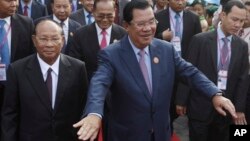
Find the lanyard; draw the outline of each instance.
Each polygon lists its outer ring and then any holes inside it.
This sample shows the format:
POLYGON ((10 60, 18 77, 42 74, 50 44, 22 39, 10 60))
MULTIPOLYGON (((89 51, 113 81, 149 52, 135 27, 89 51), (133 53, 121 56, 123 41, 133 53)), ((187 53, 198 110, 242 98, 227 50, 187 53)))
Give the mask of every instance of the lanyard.
MULTIPOLYGON (((7 37, 11 29, 11 24, 8 28, 7 33, 5 34, 3 39, 0 45, 0 50, 2 48, 7 41, 7 37)), ((4 28, 4 27, 3 26, 3 28, 4 28)))

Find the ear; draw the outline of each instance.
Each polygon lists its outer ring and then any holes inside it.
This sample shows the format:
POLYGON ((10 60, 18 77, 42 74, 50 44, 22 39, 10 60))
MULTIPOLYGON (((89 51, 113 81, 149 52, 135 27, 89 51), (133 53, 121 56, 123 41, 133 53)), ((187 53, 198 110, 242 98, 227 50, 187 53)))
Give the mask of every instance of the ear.
POLYGON ((224 20, 225 16, 226 18, 226 13, 225 12, 221 12, 219 15, 220 20, 224 20))
POLYGON ((36 37, 35 35, 32 35, 32 40, 35 47, 36 47, 37 44, 36 37))
POLYGON ((123 22, 123 26, 127 32, 129 27, 130 26, 129 23, 128 23, 124 21, 123 22))

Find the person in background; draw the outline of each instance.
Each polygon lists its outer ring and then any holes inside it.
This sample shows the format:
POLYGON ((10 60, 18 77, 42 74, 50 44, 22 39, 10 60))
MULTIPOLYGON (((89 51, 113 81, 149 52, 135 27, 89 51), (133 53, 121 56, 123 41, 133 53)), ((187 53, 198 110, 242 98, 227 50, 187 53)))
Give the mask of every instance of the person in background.
POLYGON ((217 5, 208 5, 206 8, 206 20, 208 24, 208 31, 212 31, 216 29, 215 28, 212 24, 212 22, 213 16, 215 11, 217 11, 218 7, 217 5))
POLYGON ((52 5, 53 15, 48 15, 50 16, 40 18, 35 21, 35 24, 39 22, 40 20, 49 19, 56 21, 59 25, 60 24, 63 29, 65 39, 64 42, 63 48, 61 49, 62 53, 69 55, 69 47, 72 46, 73 41, 73 37, 76 30, 82 26, 77 22, 69 18, 70 15, 72 10, 71 8, 72 0, 52 0, 52 5))
POLYGON ((153 7, 155 13, 156 13, 167 8, 168 4, 168 0, 156 0, 156 1, 153 7))
POLYGON ((205 95, 213 102, 214 106, 221 114, 226 115, 224 108, 235 117, 234 105, 227 99, 221 96, 221 92, 218 88, 193 66, 180 57, 180 56, 175 50, 172 44, 165 41, 154 38, 157 23, 151 6, 146 0, 133 0, 126 5, 124 9, 124 22, 128 35, 124 36, 121 40, 100 51, 99 58, 99 65, 97 70, 90 83, 87 102, 83 119, 74 125, 75 128, 79 128, 78 133, 79 139, 93 141, 97 136, 101 123, 101 119, 103 115, 103 109, 105 98, 109 90, 111 91, 110 100, 110 112, 108 134, 108 141, 170 141, 171 136, 170 133, 171 131, 169 121, 169 110, 174 81, 175 76, 180 76, 183 80, 187 80, 191 86, 201 91, 201 95, 205 95))
POLYGON ((76 130, 71 125, 80 119, 86 100, 86 94, 88 87, 87 75, 84 63, 81 61, 60 53, 64 43, 64 37, 62 28, 54 21, 46 19, 39 22, 36 26, 35 32, 32 38, 37 51, 38 52, 25 58, 19 60, 9 65, 8 73, 8 77, 5 94, 4 102, 2 110, 2 141, 25 141, 29 140, 34 141, 78 141, 76 134, 76 130))
POLYGON ((94 0, 81 0, 82 7, 83 8, 79 9, 70 15, 70 19, 77 21, 82 26, 88 25, 94 22, 95 20, 92 13, 93 9, 94 0))
POLYGON ((34 20, 36 20, 37 19, 48 15, 47 8, 46 6, 34 0, 20 0, 19 2, 18 13, 31 18, 34 20))
POLYGON ((190 5, 193 7, 193 11, 198 15, 200 20, 202 31, 202 32, 206 32, 208 29, 208 24, 205 18, 205 8, 206 4, 204 0, 194 0, 192 4, 190 5))
POLYGON ((237 119, 229 116, 225 117, 220 115, 214 110, 213 105, 205 96, 200 94, 201 92, 193 89, 186 85, 180 83, 178 87, 178 92, 176 96, 176 110, 179 115, 187 114, 189 121, 189 136, 191 141, 229 141, 229 127, 231 124, 240 125, 246 125, 245 113, 246 99, 248 87, 248 73, 249 69, 248 50, 248 44, 238 37, 237 34, 242 27, 246 18, 246 10, 244 4, 238 0, 231 0, 225 4, 221 13, 220 16, 221 21, 216 30, 195 35, 192 39, 189 47, 187 61, 191 62, 195 66, 215 84, 222 91, 224 96, 232 101, 236 109, 237 119), (186 98, 182 96, 186 94, 186 98))
MULTIPOLYGON (((33 53, 34 53, 34 49, 31 37, 34 29, 34 26, 32 21, 30 18, 20 15, 16 13, 18 4, 18 0, 0 0, 0 54, 0 71, 1 69, 0 78, 0 112, 1 112, 4 94, 6 84, 6 80, 8 79, 6 76, 6 71, 9 64, 17 60, 25 57, 33 53)), ((1 122, 0 125, 1 127, 1 122)))

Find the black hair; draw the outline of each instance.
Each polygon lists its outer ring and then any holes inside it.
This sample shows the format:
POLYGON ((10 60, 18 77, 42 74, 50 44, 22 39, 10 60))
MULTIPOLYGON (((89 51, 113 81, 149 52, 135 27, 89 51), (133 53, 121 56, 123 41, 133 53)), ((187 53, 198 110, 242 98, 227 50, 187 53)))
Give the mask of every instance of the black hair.
POLYGON ((152 8, 148 1, 144 0, 133 0, 128 3, 126 5, 123 10, 123 20, 128 23, 130 23, 133 19, 133 10, 135 9, 139 9, 143 10, 149 8, 149 7, 152 8))
POLYGON ((231 12, 233 6, 234 7, 235 6, 241 9, 246 9, 245 5, 239 0, 231 0, 227 2, 223 7, 222 11, 226 13, 227 14, 231 12))

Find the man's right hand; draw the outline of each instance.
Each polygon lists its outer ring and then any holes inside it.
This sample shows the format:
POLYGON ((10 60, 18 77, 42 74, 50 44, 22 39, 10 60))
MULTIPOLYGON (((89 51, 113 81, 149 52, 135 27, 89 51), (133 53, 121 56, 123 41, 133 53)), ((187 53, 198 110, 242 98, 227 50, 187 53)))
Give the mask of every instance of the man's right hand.
POLYGON ((169 28, 167 29, 166 30, 162 32, 162 36, 163 40, 170 41, 173 37, 173 35, 172 30, 171 32, 169 28))
POLYGON ((95 141, 94 140, 97 136, 100 128, 101 126, 101 118, 96 115, 90 114, 88 116, 84 118, 80 121, 72 126, 75 128, 79 128, 80 126, 80 128, 77 133, 78 137, 78 139, 86 141, 85 140, 95 141))
POLYGON ((176 105, 176 113, 180 116, 182 116, 186 114, 186 106, 176 105))

